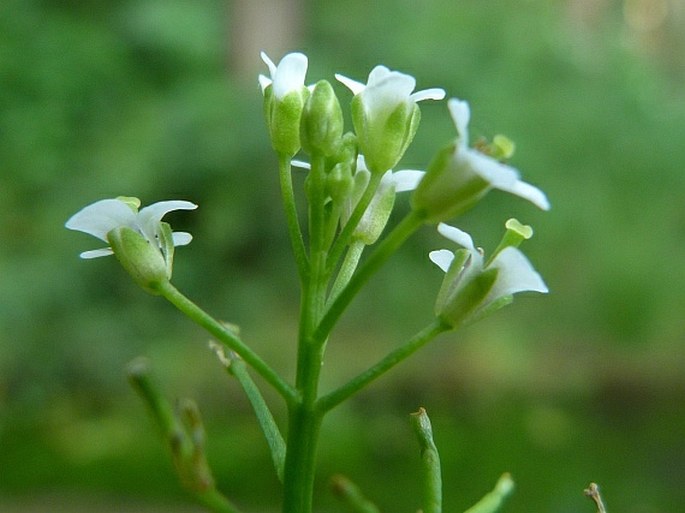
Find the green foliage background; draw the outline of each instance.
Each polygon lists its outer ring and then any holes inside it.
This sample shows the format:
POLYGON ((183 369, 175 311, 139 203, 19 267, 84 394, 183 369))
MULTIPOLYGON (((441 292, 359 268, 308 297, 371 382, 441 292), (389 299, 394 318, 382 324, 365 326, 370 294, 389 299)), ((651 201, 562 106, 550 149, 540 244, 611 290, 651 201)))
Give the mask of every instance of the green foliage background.
MULTIPOLYGON (((581 491, 592 479, 602 484, 611 512, 641 513, 685 511, 684 313, 685 309, 685 144, 685 9, 679 0, 630 2, 381 1, 307 2, 302 50, 309 55, 311 80, 340 73, 361 79, 378 63, 416 75, 419 88, 441 86, 472 104, 472 136, 505 133, 518 143, 514 164, 548 193, 554 209, 546 215, 521 201, 495 193, 458 222, 488 250, 496 244, 503 223, 511 214, 535 227, 537 235, 524 248, 553 291, 548 297, 521 298, 510 308, 466 331, 446 336, 333 414, 326 426, 320 460, 320 509, 341 511, 324 490, 330 474, 344 471, 387 511, 415 511, 417 450, 406 415, 423 405, 430 412, 443 461, 447 511, 462 511, 493 485, 501 471, 512 471, 519 489, 504 511, 590 512, 581 491), (650 9, 666 5, 671 11, 658 27, 640 32, 629 14, 638 3, 650 9)), ((209 427, 211 459, 222 489, 250 511, 273 510, 279 494, 264 444, 243 397, 206 348, 207 337, 165 304, 137 290, 112 259, 79 262, 77 252, 95 247, 92 239, 63 230, 65 220, 84 205, 104 197, 135 194, 146 203, 177 197, 196 201, 201 209, 173 217, 174 228, 192 231, 196 240, 176 253, 175 284, 215 315, 240 325, 245 338, 283 373, 291 373, 298 298, 279 199, 275 158, 269 153, 256 80, 227 71, 229 1, 136 0, 75 2, 5 0, 0 7, 0 503, 95 497, 112 504, 125 500, 168 507, 183 503, 167 457, 143 409, 127 387, 122 367, 136 355, 148 355, 169 395, 197 397, 209 427)), ((325 365, 325 387, 340 382, 414 332, 429 319, 440 276, 425 257, 442 242, 427 228, 395 257, 346 316, 325 365)), ((424 167, 436 149, 455 135, 444 105, 424 105, 422 127, 403 166, 424 167)))

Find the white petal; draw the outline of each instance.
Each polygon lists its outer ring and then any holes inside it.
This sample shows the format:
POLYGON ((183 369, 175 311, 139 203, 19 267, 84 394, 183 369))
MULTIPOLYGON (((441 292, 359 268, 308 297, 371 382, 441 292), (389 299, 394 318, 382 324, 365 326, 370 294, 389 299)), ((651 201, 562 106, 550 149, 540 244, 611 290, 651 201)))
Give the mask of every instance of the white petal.
POLYGON ((445 237, 459 245, 469 250, 473 254, 479 254, 469 234, 457 228, 441 222, 438 226, 438 232, 445 237))
POLYGON ((104 248, 82 252, 79 256, 83 259, 91 259, 106 256, 112 255, 113 253, 112 248, 104 248))
POLYGON ((265 76, 260 74, 258 77, 259 84, 263 94, 264 92, 268 86, 272 84, 272 80, 269 78, 265 76))
POLYGON ((365 89, 366 85, 362 83, 336 73, 335 78, 349 89, 350 89, 353 94, 356 95, 360 93, 365 89))
POLYGON ((275 77, 277 69, 276 65, 273 62, 267 55, 263 50, 260 54, 260 55, 264 63, 268 66, 270 74, 272 79, 275 77))
POLYGON ((485 303, 491 302, 505 296, 524 291, 533 291, 543 293, 547 293, 548 289, 541 276, 535 270, 530 262, 521 251, 513 247, 507 247, 500 252, 489 267, 500 269, 497 278, 497 279, 486 299, 485 303))
POLYGON ((304 87, 304 82, 308 65, 308 59, 303 53, 289 53, 282 58, 278 65, 275 76, 272 76, 273 80, 274 94, 275 98, 282 98, 290 92, 295 91, 304 87))
MULTIPOLYGON (((410 101, 410 96, 415 86, 415 79, 409 75, 394 71, 390 71, 379 79, 373 80, 373 82, 370 74, 368 85, 361 94, 366 112, 385 112, 390 113, 400 104, 410 101)), ((376 71, 377 67, 372 72, 376 71)))
POLYGON ((291 161, 291 166, 309 170, 311 169, 311 164, 307 162, 294 159, 292 160, 291 161))
POLYGON ((432 88, 420 91, 410 94, 410 100, 417 102, 425 100, 442 100, 446 95, 445 90, 440 88, 432 88))
MULTIPOLYGON (((376 65, 369 74, 367 81, 367 86, 377 86, 381 82, 387 79, 393 72, 389 70, 386 66, 380 65, 376 65)), ((412 88, 413 91, 413 85, 412 88)))
POLYGON ((356 169, 359 173, 359 171, 363 171, 367 172, 369 171, 365 161, 365 157, 361 154, 358 154, 357 157, 356 165, 356 169))
POLYGON ((437 265, 443 272, 447 272, 455 256, 454 253, 446 249, 438 250, 429 252, 429 257, 431 261, 437 265))
POLYGON ((392 179, 395 185, 396 193, 415 190, 418 185, 425 174, 425 171, 415 170, 400 170, 392 173, 392 179))
POLYGON ((408 100, 415 87, 416 81, 414 77, 410 75, 396 71, 391 71, 384 66, 376 66, 369 75, 367 84, 367 88, 378 88, 392 92, 394 96, 400 97, 408 100))
POLYGON ((66 228, 90 234, 106 242, 108 232, 115 228, 123 226, 135 227, 136 214, 128 205, 121 201, 116 199, 104 199, 96 202, 83 208, 83 209, 72 216, 66 223, 66 228))
POLYGON ((518 180, 509 187, 505 187, 499 186, 498 189, 514 194, 529 201, 541 209, 546 211, 550 209, 550 204, 544 192, 531 184, 518 180))
POLYGON ((172 234, 173 242, 174 246, 182 246, 187 245, 191 242, 193 237, 190 233, 186 232, 173 232, 172 234))
POLYGON ((502 163, 476 150, 467 148, 457 149, 456 156, 457 159, 461 158, 467 160, 471 168, 475 172, 482 178, 491 184, 491 186, 502 190, 507 190, 513 187, 519 179, 520 175, 519 171, 513 167, 502 163))
POLYGON ((163 201, 152 204, 140 210, 136 219, 138 226, 149 240, 153 240, 157 231, 161 219, 168 213, 175 210, 192 210, 198 207, 191 202, 182 200, 171 200, 169 201, 163 201))
POLYGON ((459 135, 459 145, 466 148, 468 145, 468 126, 470 119, 470 109, 469 104, 465 101, 460 100, 456 98, 453 98, 448 101, 448 108, 459 135))

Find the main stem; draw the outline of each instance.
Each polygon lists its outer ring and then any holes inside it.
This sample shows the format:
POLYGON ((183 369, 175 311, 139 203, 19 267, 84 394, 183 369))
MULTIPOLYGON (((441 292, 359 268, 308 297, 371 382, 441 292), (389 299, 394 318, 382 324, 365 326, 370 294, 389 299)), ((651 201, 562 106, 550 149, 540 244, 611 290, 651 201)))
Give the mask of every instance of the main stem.
POLYGON ((326 339, 314 337, 314 332, 320 321, 325 305, 328 282, 328 275, 326 271, 326 253, 324 206, 325 198, 324 191, 325 181, 323 156, 312 156, 312 163, 308 186, 309 198, 309 266, 303 289, 298 344, 298 360, 296 380, 296 388, 299 395, 298 400, 289 405, 288 431, 284 478, 284 513, 311 513, 315 471, 316 453, 323 413, 316 408, 320 372, 326 339))

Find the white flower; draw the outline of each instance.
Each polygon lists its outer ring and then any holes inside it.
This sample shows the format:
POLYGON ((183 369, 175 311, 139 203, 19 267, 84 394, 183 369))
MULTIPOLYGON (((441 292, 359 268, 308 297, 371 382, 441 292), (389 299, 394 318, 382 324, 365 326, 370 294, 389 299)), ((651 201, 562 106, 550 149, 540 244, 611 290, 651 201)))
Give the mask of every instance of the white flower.
POLYGON ((470 118, 470 108, 467 102, 453 98, 448 101, 448 107, 452 118, 459 134, 457 140, 454 156, 455 160, 464 164, 492 187, 518 196, 526 199, 543 210, 549 210, 550 204, 544 192, 532 185, 520 180, 520 173, 514 168, 498 161, 486 155, 475 149, 469 148, 468 125, 470 118))
POLYGON ((438 152, 428 167, 426 175, 412 197, 412 207, 423 215, 427 221, 443 221, 460 214, 472 206, 490 190, 494 188, 508 192, 528 200, 543 210, 547 210, 551 207, 544 193, 539 189, 519 179, 519 171, 475 149, 468 146, 468 127, 470 112, 468 103, 457 99, 449 99, 448 106, 450 113, 458 132, 458 136, 454 143, 438 152))
POLYGON ((373 111, 391 113, 398 104, 406 102, 416 102, 429 99, 434 100, 442 100, 445 96, 445 91, 440 88, 434 88, 413 92, 416 82, 415 77, 396 71, 391 71, 386 66, 378 65, 370 73, 366 84, 354 80, 339 74, 335 74, 336 79, 350 89, 354 95, 362 95, 364 106, 367 111, 373 111))
POLYGON ((304 83, 308 62, 307 57, 300 53, 292 53, 285 55, 277 66, 262 51, 261 56, 268 67, 270 72, 270 78, 263 75, 259 75, 259 81, 264 95, 266 120, 273 148, 279 153, 291 157, 301 149, 300 133, 301 117, 309 92, 304 83))
POLYGON ((438 100, 444 98, 445 90, 436 88, 413 92, 416 84, 414 77, 396 71, 392 71, 383 66, 376 66, 369 75, 366 85, 339 74, 335 75, 337 79, 351 90, 355 96, 352 102, 352 117, 362 153, 366 156, 370 171, 377 173, 383 172, 394 167, 400 159, 416 133, 420 116, 416 102, 429 99, 438 100))
MULTIPOLYGON (((139 202, 138 198, 118 198, 101 200, 87 206, 72 216, 65 225, 68 229, 79 231, 92 235, 103 241, 108 242, 108 234, 115 229, 125 227, 132 229, 144 237, 148 242, 161 251, 163 250, 161 219, 169 212, 177 210, 193 210, 198 206, 188 201, 178 200, 156 202, 138 211, 139 202)), ((172 232, 173 246, 180 246, 189 244, 192 239, 191 233, 183 232, 172 232)), ((81 258, 88 259, 114 254, 110 247, 82 252, 81 258)))
POLYGON ((476 248, 471 238, 467 233, 441 222, 438 227, 439 233, 465 249, 453 252, 446 249, 434 251, 429 254, 430 259, 446 273, 436 304, 436 313, 455 328, 465 322, 475 320, 509 302, 513 294, 525 291, 547 293, 548 289, 540 275, 536 272, 531 263, 519 249, 509 246, 498 252, 490 262, 485 263, 482 252, 476 248))
POLYGON ((308 65, 308 59, 303 53, 290 53, 284 56, 277 67, 264 52, 261 52, 261 58, 269 68, 270 78, 263 75, 259 75, 259 81, 263 93, 269 85, 273 85, 273 91, 276 99, 281 100, 289 93, 294 91, 299 93, 303 88, 308 65))

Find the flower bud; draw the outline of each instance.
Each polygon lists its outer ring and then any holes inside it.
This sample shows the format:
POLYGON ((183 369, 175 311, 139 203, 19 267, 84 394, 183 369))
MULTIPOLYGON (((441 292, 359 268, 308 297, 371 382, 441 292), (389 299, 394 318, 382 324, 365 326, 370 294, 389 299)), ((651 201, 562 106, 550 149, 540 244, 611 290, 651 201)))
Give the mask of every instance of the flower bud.
POLYGON ((347 163, 351 166, 355 166, 357 161, 358 151, 358 147, 356 135, 352 132, 346 132, 342 137, 337 151, 335 155, 331 157, 335 163, 340 162, 347 163))
POLYGON ((273 148, 278 152, 291 157, 297 153, 301 147, 300 138, 300 125, 302 113, 308 92, 305 87, 300 91, 292 91, 279 100, 273 93, 273 87, 268 87, 264 93, 266 119, 269 130, 273 148))
POLYGON ((340 162, 331 169, 327 175, 326 180, 326 194, 331 197, 331 198, 334 203, 341 204, 346 200, 351 193, 354 185, 354 180, 350 165, 346 162, 340 162))
POLYGON ((333 155, 340 146, 343 129, 343 116, 341 107, 331 85, 328 81, 322 80, 316 84, 313 91, 309 96, 304 107, 300 129, 301 143, 304 150, 310 154, 317 152, 327 156, 333 155))
POLYGON ((126 225, 112 230, 107 234, 107 238, 116 257, 125 269, 140 286, 148 292, 156 295, 161 284, 169 280, 169 273, 167 262, 160 249, 156 247, 142 235, 126 225))

